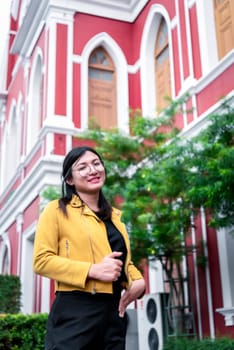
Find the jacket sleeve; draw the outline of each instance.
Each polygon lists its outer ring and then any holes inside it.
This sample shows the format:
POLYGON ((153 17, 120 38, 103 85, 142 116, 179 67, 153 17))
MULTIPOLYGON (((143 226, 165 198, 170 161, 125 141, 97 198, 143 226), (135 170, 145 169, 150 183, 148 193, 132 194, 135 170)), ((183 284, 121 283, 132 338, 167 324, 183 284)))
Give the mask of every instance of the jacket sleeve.
POLYGON ((134 280, 143 279, 143 277, 141 273, 136 267, 131 260, 128 265, 128 274, 131 280, 134 281, 134 280))
POLYGON ((58 212, 60 215, 58 207, 58 201, 53 201, 47 205, 40 216, 37 227, 34 244, 33 265, 35 273, 69 285, 73 285, 84 289, 91 263, 89 262, 77 261, 58 255, 59 247, 59 231, 58 212))

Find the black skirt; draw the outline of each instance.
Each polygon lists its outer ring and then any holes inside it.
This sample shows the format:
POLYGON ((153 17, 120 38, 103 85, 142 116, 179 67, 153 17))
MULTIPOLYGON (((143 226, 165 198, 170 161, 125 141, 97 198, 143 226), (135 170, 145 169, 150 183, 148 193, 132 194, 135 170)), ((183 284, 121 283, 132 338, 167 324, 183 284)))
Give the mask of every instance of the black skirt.
POLYGON ((48 319, 45 346, 45 350, 125 350, 126 324, 126 316, 122 318, 118 316, 118 308, 120 295, 99 293, 94 294, 77 291, 61 292, 56 293, 56 297, 51 309, 48 319))

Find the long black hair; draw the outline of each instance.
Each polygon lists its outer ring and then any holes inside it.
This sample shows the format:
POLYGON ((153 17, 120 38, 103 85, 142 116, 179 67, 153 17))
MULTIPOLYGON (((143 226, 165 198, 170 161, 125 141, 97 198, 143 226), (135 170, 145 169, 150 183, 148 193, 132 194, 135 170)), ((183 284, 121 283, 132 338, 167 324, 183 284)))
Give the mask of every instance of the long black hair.
MULTIPOLYGON (((85 154, 85 152, 89 151, 97 155, 104 167, 104 163, 98 152, 94 149, 88 146, 83 146, 74 148, 68 153, 64 159, 62 169, 62 196, 59 200, 59 206, 63 213, 67 215, 66 205, 70 202, 74 194, 79 196, 76 190, 74 185, 69 185, 67 182, 68 179, 72 177, 72 166, 81 156, 85 154)), ((98 204, 99 208, 99 212, 105 219, 109 219, 111 217, 111 213, 112 209, 111 206, 103 194, 102 190, 100 190, 98 204)))

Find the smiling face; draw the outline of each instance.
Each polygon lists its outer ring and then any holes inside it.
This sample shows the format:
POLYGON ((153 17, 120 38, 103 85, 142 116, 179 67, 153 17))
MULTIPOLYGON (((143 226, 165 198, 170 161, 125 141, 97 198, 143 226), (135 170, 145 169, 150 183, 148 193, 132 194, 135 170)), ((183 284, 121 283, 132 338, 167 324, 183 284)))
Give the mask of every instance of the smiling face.
POLYGON ((90 151, 86 151, 83 155, 74 162, 71 168, 72 177, 66 181, 70 185, 74 185, 77 193, 98 193, 102 187, 105 181, 105 170, 103 165, 101 161, 98 156, 94 153, 90 151))

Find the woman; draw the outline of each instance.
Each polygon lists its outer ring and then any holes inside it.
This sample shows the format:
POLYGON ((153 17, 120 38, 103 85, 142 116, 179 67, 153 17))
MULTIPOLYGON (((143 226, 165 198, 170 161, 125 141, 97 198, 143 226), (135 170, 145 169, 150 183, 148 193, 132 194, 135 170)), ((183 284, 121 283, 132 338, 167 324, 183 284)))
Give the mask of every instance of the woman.
POLYGON ((89 147, 78 147, 71 150, 64 159, 62 175, 63 180, 62 189, 62 198, 51 202, 46 206, 39 219, 35 240, 34 251, 34 271, 56 281, 56 297, 49 315, 47 324, 46 345, 46 350, 125 350, 126 320, 125 312, 127 305, 144 294, 145 284, 141 274, 131 261, 129 241, 125 227, 120 218, 121 214, 119 210, 112 208, 102 193, 102 189, 106 176, 104 164, 99 154, 93 149, 89 147))

